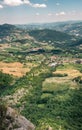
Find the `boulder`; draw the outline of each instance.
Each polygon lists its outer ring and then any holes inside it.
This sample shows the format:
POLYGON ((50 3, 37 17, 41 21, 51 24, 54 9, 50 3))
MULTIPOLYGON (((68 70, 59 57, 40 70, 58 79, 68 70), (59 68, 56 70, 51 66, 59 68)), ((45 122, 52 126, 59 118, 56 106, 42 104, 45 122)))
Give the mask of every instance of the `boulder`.
POLYGON ((34 130, 35 128, 35 126, 28 120, 23 116, 22 116, 19 114, 13 109, 9 107, 7 108, 6 117, 5 124, 7 124, 7 129, 5 130, 11 130, 9 129, 16 130, 34 130))

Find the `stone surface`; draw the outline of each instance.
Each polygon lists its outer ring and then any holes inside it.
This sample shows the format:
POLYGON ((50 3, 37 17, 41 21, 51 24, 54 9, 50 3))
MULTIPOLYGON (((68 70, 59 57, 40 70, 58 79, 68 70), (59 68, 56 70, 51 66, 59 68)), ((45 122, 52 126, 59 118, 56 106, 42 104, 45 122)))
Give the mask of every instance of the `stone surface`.
POLYGON ((7 108, 6 117, 5 124, 7 124, 7 129, 5 130, 11 130, 9 129, 14 130, 34 130, 35 128, 35 126, 28 120, 24 117, 20 115, 13 109, 9 107, 7 108))

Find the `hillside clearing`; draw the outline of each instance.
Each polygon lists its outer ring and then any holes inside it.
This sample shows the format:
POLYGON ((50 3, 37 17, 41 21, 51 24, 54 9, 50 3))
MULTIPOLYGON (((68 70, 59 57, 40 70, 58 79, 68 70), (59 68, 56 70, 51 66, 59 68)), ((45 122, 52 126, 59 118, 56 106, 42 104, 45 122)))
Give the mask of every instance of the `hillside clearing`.
POLYGON ((55 74, 67 74, 70 79, 72 79, 79 76, 82 76, 82 72, 81 74, 78 70, 74 69, 66 69, 62 70, 63 69, 59 70, 57 70, 57 71, 53 73, 55 74))
POLYGON ((32 64, 31 63, 27 63, 26 65, 21 64, 23 63, 18 62, 10 63, 0 62, 0 71, 2 71, 4 73, 10 74, 14 76, 21 77, 27 73, 25 72, 29 72, 32 66, 32 64))

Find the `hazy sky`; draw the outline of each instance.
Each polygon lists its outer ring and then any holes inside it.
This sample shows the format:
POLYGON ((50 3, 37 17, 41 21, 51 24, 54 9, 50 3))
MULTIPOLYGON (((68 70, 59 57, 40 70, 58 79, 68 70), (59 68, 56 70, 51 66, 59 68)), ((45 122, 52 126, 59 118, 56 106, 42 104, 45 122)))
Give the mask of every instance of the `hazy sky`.
POLYGON ((82 0, 0 0, 0 24, 6 23, 17 24, 33 23, 44 22, 54 22, 59 21, 76 20, 82 20, 82 0))

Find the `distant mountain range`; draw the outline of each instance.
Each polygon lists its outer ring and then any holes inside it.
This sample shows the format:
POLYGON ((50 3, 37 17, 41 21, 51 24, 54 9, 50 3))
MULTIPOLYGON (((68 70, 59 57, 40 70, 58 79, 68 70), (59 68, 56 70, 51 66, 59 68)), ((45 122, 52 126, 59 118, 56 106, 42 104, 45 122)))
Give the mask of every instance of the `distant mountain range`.
POLYGON ((0 25, 0 43, 12 42, 16 42, 25 43, 31 38, 35 39, 35 41, 41 42, 45 44, 47 41, 47 43, 57 47, 67 47, 72 46, 70 47, 81 45, 82 43, 81 44, 82 38, 82 22, 75 22, 69 21, 67 22, 50 23, 45 24, 41 24, 25 25, 14 25, 6 24, 0 25))
POLYGON ((39 28, 39 30, 43 29, 41 30, 45 29, 49 29, 63 32, 67 33, 71 35, 74 35, 78 37, 82 37, 82 21, 69 21, 65 22, 55 22, 51 23, 37 24, 28 24, 22 25, 18 25, 16 26, 23 29, 34 30, 38 30, 39 28))

